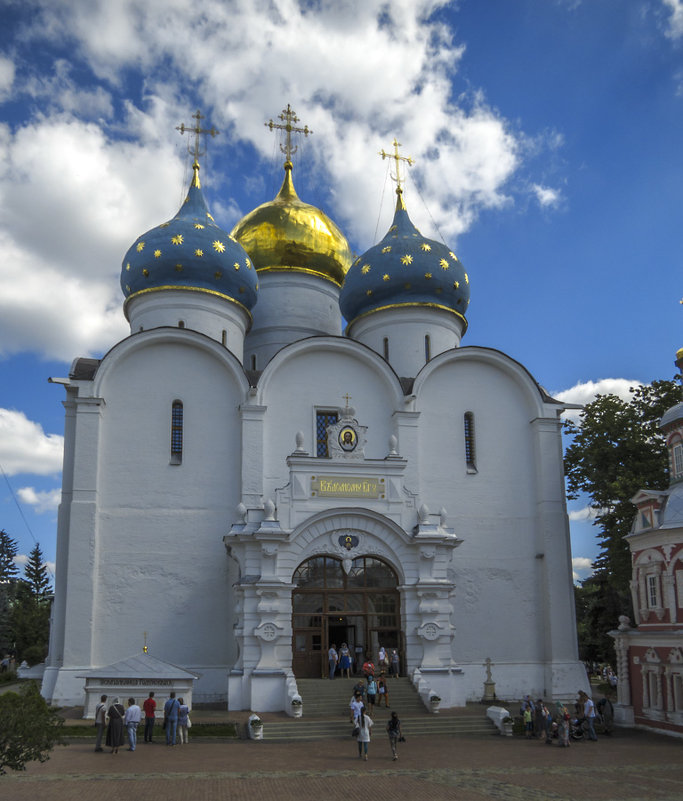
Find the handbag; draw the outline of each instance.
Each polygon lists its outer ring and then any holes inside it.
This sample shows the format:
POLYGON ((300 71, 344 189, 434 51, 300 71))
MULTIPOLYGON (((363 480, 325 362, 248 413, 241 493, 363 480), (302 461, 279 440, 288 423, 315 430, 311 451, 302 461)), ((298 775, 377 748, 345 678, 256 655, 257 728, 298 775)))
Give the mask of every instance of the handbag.
POLYGON ((187 727, 188 729, 192 727, 192 723, 188 715, 187 722, 187 727))
POLYGON ((357 737, 360 733, 360 728, 361 727, 357 726, 352 730, 351 736, 353 737, 357 737))

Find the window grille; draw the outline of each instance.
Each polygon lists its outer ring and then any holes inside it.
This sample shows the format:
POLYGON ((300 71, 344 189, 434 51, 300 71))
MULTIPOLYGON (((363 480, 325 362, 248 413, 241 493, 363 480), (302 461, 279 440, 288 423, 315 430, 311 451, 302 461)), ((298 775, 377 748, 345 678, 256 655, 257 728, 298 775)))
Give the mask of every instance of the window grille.
POLYGON ((386 337, 384 338, 383 339, 383 357, 387 362, 389 359, 389 341, 387 337, 386 337))
POLYGON ((464 430, 465 450, 466 464, 469 471, 476 472, 476 454, 475 441, 474 416, 472 412, 466 412, 464 415, 464 430))
POLYGON ((658 597, 657 576, 651 575, 647 577, 648 593, 648 604, 650 608, 656 608, 659 606, 658 601, 658 597))
POLYGON ((425 362, 429 362, 431 358, 431 351, 430 336, 425 334, 425 362))
POLYGON ((673 457, 674 477, 678 477, 683 476, 683 443, 679 443, 674 446, 673 451, 673 457))
POLYGON ((174 401, 172 405, 171 428, 171 464, 180 464, 182 460, 183 442, 183 404, 179 401, 174 401))
POLYGON ((338 413, 335 411, 316 411, 316 453, 318 457, 329 457, 327 445, 327 434, 326 430, 328 426, 335 424, 338 420, 338 413))

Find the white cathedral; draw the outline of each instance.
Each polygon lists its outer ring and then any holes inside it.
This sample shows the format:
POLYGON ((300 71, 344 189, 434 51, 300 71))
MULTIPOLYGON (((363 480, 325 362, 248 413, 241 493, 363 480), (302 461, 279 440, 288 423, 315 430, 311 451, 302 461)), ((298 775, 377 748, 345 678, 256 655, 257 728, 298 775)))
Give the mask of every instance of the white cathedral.
POLYGON ((377 655, 380 645, 399 651, 401 673, 409 676, 424 699, 436 694, 447 709, 482 698, 488 658, 498 698, 570 698, 587 683, 578 655, 560 434, 563 404, 549 396, 522 365, 497 349, 461 345, 471 287, 464 267, 448 246, 423 236, 412 224, 398 183, 395 217, 385 237, 355 261, 341 231, 321 210, 300 200, 292 182, 289 106, 284 182, 276 198, 247 214, 229 234, 215 223, 202 196, 197 160, 187 198, 176 216, 137 238, 122 261, 121 283, 130 334, 100 359, 75 359, 67 380, 63 484, 58 526, 56 589, 44 696, 57 705, 83 705, 85 674, 141 651, 143 631, 153 657, 195 674, 193 702, 225 701, 231 710, 286 711, 297 693, 297 679, 325 676, 329 644, 347 642, 353 653, 377 655))

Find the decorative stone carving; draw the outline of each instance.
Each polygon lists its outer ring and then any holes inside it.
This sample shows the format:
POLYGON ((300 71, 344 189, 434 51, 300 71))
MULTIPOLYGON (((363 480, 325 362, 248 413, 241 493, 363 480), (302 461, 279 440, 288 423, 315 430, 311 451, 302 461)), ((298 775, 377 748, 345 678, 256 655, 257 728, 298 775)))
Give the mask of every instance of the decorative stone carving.
POLYGON ((398 440, 396 436, 392 434, 389 438, 389 450, 388 457, 398 457, 399 455, 397 450, 398 440))
POLYGON ((264 503, 264 512, 266 521, 270 522, 275 520, 275 506, 272 500, 269 497, 264 503))
POLYGON ((240 502, 236 508, 237 522, 243 524, 246 522, 247 509, 244 503, 240 502))
POLYGON ((332 459, 353 460, 357 461, 365 459, 364 448, 366 441, 365 433, 368 426, 361 426, 354 417, 355 412, 354 408, 347 405, 341 413, 338 421, 326 428, 328 453, 332 459))
POLYGON ((297 431, 295 438, 296 447, 294 452, 298 454, 306 453, 304 447, 304 435, 302 431, 297 431))
POLYGON ((429 509, 424 503, 419 506, 417 514, 418 518, 418 524, 422 525, 429 522, 429 509))
POLYGON ((417 630, 418 635, 424 639, 430 641, 434 641, 438 639, 441 634, 440 628, 442 628, 437 622, 428 622, 419 627, 417 630))

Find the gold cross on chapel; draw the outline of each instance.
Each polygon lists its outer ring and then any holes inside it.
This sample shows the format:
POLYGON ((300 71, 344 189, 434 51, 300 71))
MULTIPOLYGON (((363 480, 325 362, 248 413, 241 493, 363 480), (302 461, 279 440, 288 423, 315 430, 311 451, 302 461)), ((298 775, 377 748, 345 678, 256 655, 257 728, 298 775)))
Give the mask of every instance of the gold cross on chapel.
POLYGON ((282 112, 278 117, 284 124, 275 123, 272 119, 264 125, 272 131, 276 129, 286 131, 285 145, 280 144, 280 149, 285 155, 287 162, 291 162, 291 157, 297 151, 298 146, 292 146, 292 132, 299 133, 303 133, 305 137, 313 133, 306 124, 303 128, 295 127, 294 123, 301 121, 289 105, 282 112))
POLYGON ((207 134, 213 137, 217 135, 219 131, 213 127, 207 129, 201 127, 201 120, 205 118, 198 109, 197 112, 192 116, 195 121, 194 126, 186 126, 183 122, 175 128, 182 134, 195 134, 194 146, 188 143, 188 153, 193 156, 195 164, 199 157, 205 155, 206 151, 200 150, 200 135, 207 134))
POLYGON ((383 148, 378 155, 381 155, 383 160, 386 158, 394 159, 396 175, 391 177, 397 184, 397 191, 402 191, 400 171, 400 162, 404 161, 411 167, 415 162, 411 157, 407 157, 399 155, 399 148, 401 145, 395 137, 393 141, 394 153, 387 153, 383 148))

